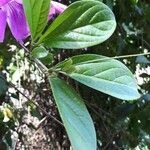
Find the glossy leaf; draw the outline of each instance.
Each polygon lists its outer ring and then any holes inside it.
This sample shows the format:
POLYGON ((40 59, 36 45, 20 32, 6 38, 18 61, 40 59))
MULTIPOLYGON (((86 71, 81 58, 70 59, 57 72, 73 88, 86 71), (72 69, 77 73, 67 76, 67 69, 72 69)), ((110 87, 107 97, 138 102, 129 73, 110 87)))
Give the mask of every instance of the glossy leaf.
POLYGON ((25 12, 29 26, 32 38, 34 41, 40 36, 47 23, 49 11, 50 5, 50 0, 23 0, 23 4, 25 12))
MULTIPOLYGON (((135 79, 133 75, 130 71, 125 65, 118 61, 117 60, 102 56, 93 54, 84 54, 86 55, 81 55, 70 58, 72 59, 72 64, 76 69, 68 74, 68 72, 63 72, 72 78, 92 88, 120 99, 129 100, 131 100, 138 99, 140 96, 137 90, 137 84, 135 79)), ((56 68, 61 68, 63 62, 62 62, 57 65, 56 64, 56 68)))
POLYGON ((31 57, 38 58, 43 58, 47 56, 49 52, 43 47, 37 47, 33 49, 31 55, 33 56, 31 57))
POLYGON ((75 91, 72 87, 68 85, 62 80, 58 78, 49 78, 52 89, 52 90, 57 106, 62 119, 67 132, 73 148, 75 150, 80 150, 78 149, 87 150, 96 150, 96 138, 94 126, 91 118, 82 99, 81 98, 75 91))
POLYGON ((38 43, 44 42, 44 44, 48 47, 58 48, 73 49, 77 49, 91 46, 99 44, 103 42, 109 38, 112 34, 114 31, 116 27, 116 23, 115 18, 112 12, 109 7, 102 3, 102 2, 90 0, 86 0, 88 1, 78 1, 70 5, 51 25, 46 32, 41 38, 38 43))
POLYGON ((45 57, 39 59, 43 64, 47 65, 51 63, 52 63, 53 59, 53 54, 51 53, 47 53, 49 54, 45 57))

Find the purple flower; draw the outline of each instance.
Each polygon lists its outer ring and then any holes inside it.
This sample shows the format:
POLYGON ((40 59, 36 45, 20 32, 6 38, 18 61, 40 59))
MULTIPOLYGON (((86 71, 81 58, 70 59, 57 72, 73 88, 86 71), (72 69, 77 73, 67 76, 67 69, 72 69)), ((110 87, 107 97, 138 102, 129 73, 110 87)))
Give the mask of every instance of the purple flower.
POLYGON ((52 19, 55 14, 59 14, 63 12, 67 7, 67 6, 57 2, 53 1, 51 1, 51 4, 49 16, 48 18, 49 20, 52 19))
MULTIPOLYGON (((22 0, 0 0, 0 42, 3 42, 5 34, 6 27, 7 23, 11 31, 13 36, 14 36, 17 41, 21 42, 30 35, 29 28, 27 24, 27 23, 24 12, 22 2, 22 0)), ((54 14, 58 14, 63 12, 66 8, 66 6, 62 4, 52 1, 51 2, 51 10, 49 16, 49 21, 52 17, 53 19, 54 14)))
POLYGON ((11 31, 13 36, 15 37, 17 41, 22 42, 29 34, 29 28, 28 28, 24 13, 22 4, 17 0, 1 0, 0 5, 0 19, 1 17, 0 26, 0 42, 3 42, 4 38, 5 31, 6 27, 6 22, 7 22, 9 27, 11 31))

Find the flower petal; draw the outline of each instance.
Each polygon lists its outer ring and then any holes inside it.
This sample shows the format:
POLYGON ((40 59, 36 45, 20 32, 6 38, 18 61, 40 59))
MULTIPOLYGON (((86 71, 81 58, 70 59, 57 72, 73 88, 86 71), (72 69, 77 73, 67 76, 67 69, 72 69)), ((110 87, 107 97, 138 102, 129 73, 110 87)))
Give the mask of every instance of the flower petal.
POLYGON ((10 1, 11 0, 0 0, 0 7, 4 5, 10 1))
POLYGON ((16 2, 22 4, 22 0, 15 0, 16 2))
POLYGON ((50 6, 50 12, 48 18, 48 20, 51 20, 55 14, 56 13, 55 9, 51 3, 50 6))
POLYGON ((48 20, 49 18, 49 20, 52 19, 55 14, 59 14, 63 12, 67 7, 67 6, 57 2, 53 1, 51 1, 50 11, 49 16, 48 20))
POLYGON ((5 4, 5 9, 7 12, 7 17, 8 15, 7 20, 8 24, 13 35, 16 39, 17 41, 22 42, 28 35, 29 37, 29 30, 26 20, 24 12, 23 7, 22 5, 14 1, 10 2, 7 6, 5 4))
POLYGON ((3 42, 4 38, 5 31, 6 27, 6 13, 2 10, 0 8, 0 19, 1 17, 0 22, 0 42, 3 42))
POLYGON ((56 11, 57 14, 62 13, 67 7, 67 6, 60 3, 59 2, 51 1, 52 8, 53 7, 54 7, 56 11))

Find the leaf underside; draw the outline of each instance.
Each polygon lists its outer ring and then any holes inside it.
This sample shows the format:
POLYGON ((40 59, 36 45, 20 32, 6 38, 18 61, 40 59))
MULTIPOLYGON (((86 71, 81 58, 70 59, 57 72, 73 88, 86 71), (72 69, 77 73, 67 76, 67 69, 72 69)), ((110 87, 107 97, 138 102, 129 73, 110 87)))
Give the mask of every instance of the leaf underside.
MULTIPOLYGON (((83 55, 75 56, 69 59, 72 59, 72 65, 76 68, 74 72, 69 73, 63 72, 72 78, 92 88, 112 96, 119 98, 119 99, 130 100, 138 99, 140 96, 137 90, 137 84, 135 79, 133 75, 130 71, 125 65, 118 61, 117 60, 102 56, 93 54, 85 54, 83 55)), ((57 68, 61 68, 61 67, 64 62, 62 62, 55 66, 57 68)))
POLYGON ((70 85, 68 85, 62 80, 58 78, 49 78, 52 89, 53 94, 59 111, 60 115, 62 119, 68 135, 72 145, 73 149, 76 150, 82 149, 83 150, 96 150, 96 136, 94 126, 91 118, 82 99, 81 98, 70 85))

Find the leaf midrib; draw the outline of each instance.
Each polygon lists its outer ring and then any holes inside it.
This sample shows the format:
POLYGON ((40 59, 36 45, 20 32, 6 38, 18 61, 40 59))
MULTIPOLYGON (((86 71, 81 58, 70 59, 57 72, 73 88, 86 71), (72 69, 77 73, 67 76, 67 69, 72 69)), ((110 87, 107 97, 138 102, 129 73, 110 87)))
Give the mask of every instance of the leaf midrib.
POLYGON ((73 78, 75 77, 76 79, 75 75, 79 75, 84 77, 91 78, 91 80, 94 80, 103 81, 109 84, 116 84, 120 86, 121 85, 122 87, 122 85, 126 87, 134 90, 135 92, 136 90, 134 88, 128 85, 118 82, 116 82, 104 79, 93 77, 95 76, 89 76, 81 74, 75 73, 71 73, 69 76, 73 78))

